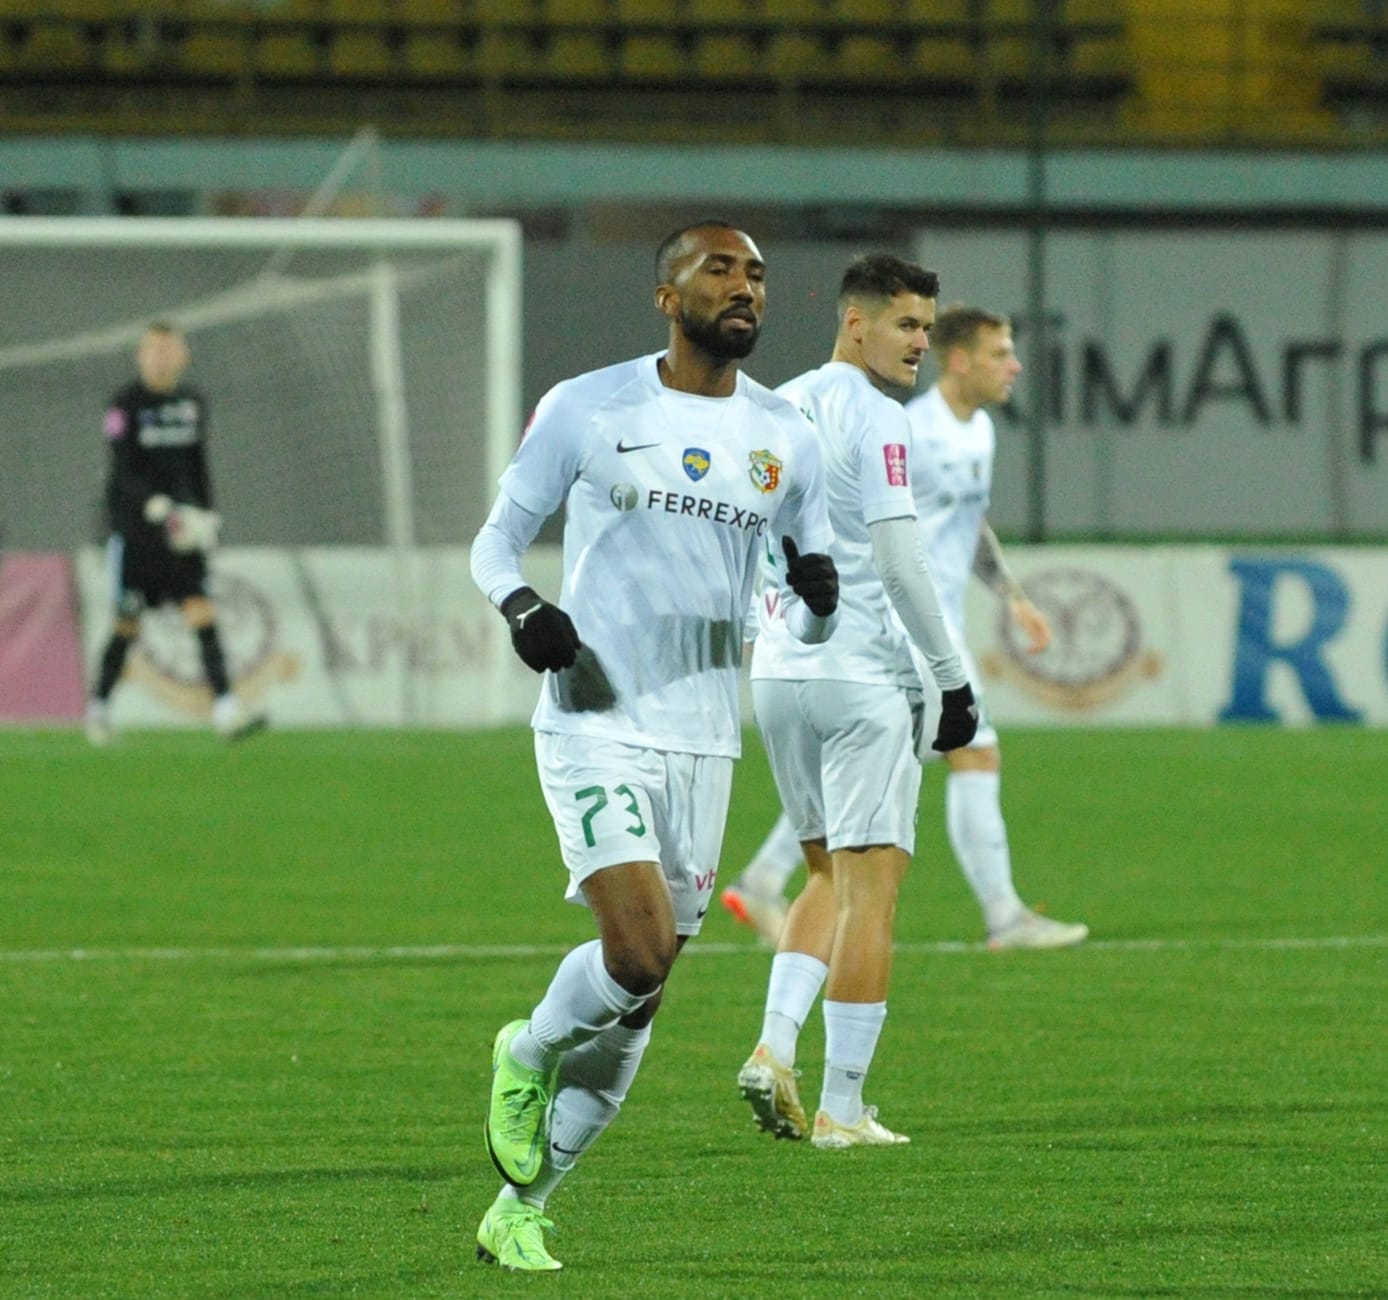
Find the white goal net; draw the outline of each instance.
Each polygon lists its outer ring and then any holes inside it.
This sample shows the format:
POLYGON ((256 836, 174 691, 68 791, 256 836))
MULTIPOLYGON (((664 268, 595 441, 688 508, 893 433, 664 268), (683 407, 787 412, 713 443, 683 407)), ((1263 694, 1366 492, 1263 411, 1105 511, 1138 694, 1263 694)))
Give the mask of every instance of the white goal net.
POLYGON ((514 448, 520 426, 520 233, 508 221, 0 218, 0 279, 7 305, 0 317, 0 440, 8 489, 0 500, 0 544, 9 549, 73 549, 101 540, 99 503, 105 466, 100 416, 113 393, 134 376, 133 351, 148 322, 165 319, 186 331, 194 360, 186 379, 204 392, 210 413, 209 460, 226 541, 232 545, 414 547, 467 544, 483 520, 498 476, 514 448))

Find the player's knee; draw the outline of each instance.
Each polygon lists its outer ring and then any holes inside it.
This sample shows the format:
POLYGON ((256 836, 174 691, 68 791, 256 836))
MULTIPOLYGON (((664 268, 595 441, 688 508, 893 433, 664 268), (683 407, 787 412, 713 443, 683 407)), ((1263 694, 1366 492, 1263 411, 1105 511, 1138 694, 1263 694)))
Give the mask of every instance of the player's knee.
POLYGON ((663 986, 658 989, 638 1008, 628 1015, 621 1018, 620 1024, 626 1028, 635 1030, 644 1028, 652 1022, 658 1010, 663 999, 663 986))
POLYGON ((182 603, 182 611, 185 623, 190 629, 199 630, 214 624, 216 611, 215 606, 207 597, 189 597, 182 603))
POLYGON ((623 937, 616 942, 604 946, 604 959, 609 973, 616 983, 633 995, 646 996, 657 992, 668 976, 676 955, 676 941, 672 927, 666 935, 663 927, 657 932, 623 937))

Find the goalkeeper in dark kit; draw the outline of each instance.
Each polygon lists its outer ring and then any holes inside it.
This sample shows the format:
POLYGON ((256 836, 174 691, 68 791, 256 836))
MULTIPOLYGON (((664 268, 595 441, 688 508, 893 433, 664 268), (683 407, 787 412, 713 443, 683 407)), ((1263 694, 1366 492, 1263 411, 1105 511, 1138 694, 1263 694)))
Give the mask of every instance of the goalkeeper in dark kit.
POLYGON ((112 741, 110 699, 139 631, 142 611, 168 603, 178 603, 188 629, 195 635, 211 699, 211 721, 218 734, 234 740, 264 727, 264 717, 247 715, 233 690, 216 622, 216 607, 208 593, 208 556, 218 541, 220 518, 214 510, 206 459, 206 403, 199 390, 181 382, 191 357, 184 333, 171 324, 156 321, 143 330, 136 352, 138 378, 115 393, 104 414, 103 431, 111 453, 105 501, 110 532, 106 559, 114 606, 114 627, 102 655, 86 718, 87 737, 98 746, 112 741))

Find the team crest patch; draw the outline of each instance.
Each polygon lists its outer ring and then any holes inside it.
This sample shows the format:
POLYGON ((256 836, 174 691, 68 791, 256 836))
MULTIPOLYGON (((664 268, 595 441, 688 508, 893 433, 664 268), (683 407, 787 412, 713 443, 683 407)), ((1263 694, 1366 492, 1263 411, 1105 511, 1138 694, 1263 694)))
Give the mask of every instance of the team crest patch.
POLYGON ((690 447, 683 450, 682 465, 686 474, 691 480, 696 482, 702 479, 708 473, 711 462, 710 454, 707 450, 695 447, 690 447))
POLYGON ((765 449, 749 452, 749 475, 754 486, 763 493, 770 493, 776 490, 779 485, 782 471, 782 462, 774 455, 765 449))

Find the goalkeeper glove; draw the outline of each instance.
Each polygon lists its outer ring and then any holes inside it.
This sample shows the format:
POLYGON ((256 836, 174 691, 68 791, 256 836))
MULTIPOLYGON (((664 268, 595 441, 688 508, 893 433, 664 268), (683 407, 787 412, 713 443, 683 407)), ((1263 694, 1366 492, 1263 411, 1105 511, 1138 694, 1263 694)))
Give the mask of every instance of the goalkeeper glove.
POLYGON ((168 544, 173 551, 184 554, 196 551, 209 552, 217 545, 220 526, 220 517, 216 512, 187 504, 175 504, 164 523, 168 544))
POLYGON ((782 536, 782 544, 787 563, 787 582, 814 615, 823 618, 832 615, 837 608, 839 587, 837 570, 832 558, 828 554, 813 553, 801 555, 790 536, 782 536))
POLYGON ((575 662, 581 642, 569 615, 556 605, 546 601, 527 585, 511 593, 498 607, 508 621, 513 647, 520 658, 535 672, 558 671, 571 667, 575 662))
POLYGON ((170 497, 164 494, 156 494, 149 497, 144 503, 143 514, 146 522, 152 525, 164 524, 169 518, 174 508, 174 503, 170 497))
POLYGON ((971 687, 967 683, 961 687, 941 692, 942 709, 936 737, 932 745, 933 750, 943 753, 966 746, 975 736, 978 728, 979 714, 971 687))

